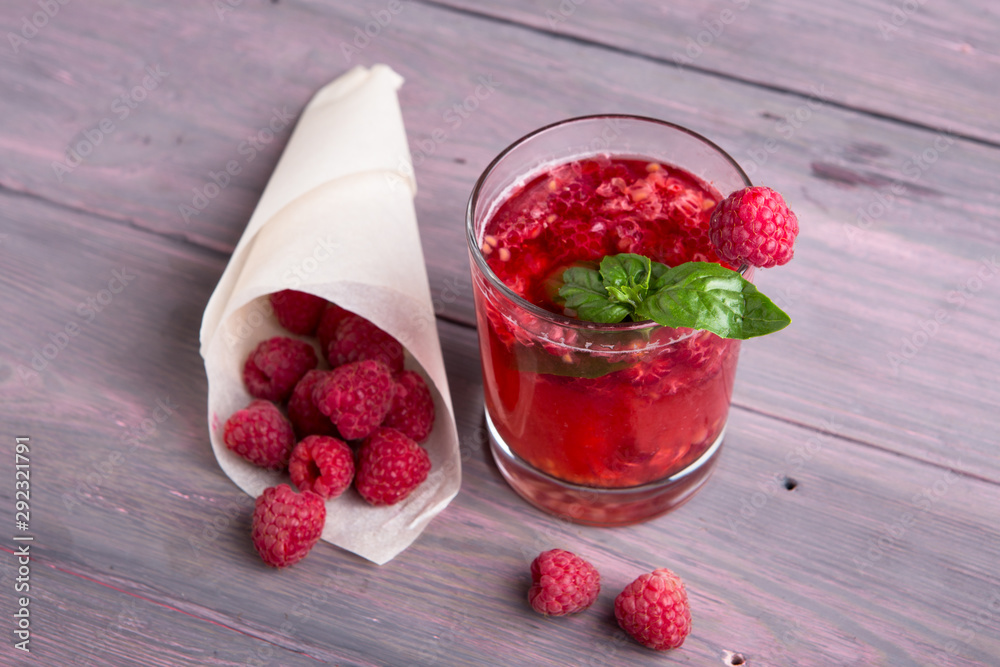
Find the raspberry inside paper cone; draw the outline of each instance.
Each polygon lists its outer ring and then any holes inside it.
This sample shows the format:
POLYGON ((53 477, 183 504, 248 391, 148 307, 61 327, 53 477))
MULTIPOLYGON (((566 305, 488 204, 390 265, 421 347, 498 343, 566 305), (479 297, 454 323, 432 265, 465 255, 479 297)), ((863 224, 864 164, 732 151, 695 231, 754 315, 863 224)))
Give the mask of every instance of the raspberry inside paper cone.
POLYGON ((209 426, 213 450, 223 471, 243 490, 257 498, 265 489, 290 480, 287 472, 263 469, 226 447, 222 428, 231 415, 247 407, 255 393, 265 395, 287 413, 297 441, 312 435, 361 440, 385 419, 385 414, 369 416, 366 423, 355 429, 348 421, 366 422, 362 414, 334 408, 331 395, 316 401, 317 386, 329 384, 331 374, 343 363, 368 362, 372 350, 380 351, 390 377, 379 386, 391 405, 396 378, 406 371, 419 373, 429 388, 435 412, 432 431, 422 444, 432 465, 426 480, 398 504, 372 508, 352 488, 326 503, 331 521, 326 522, 321 538, 378 563, 387 562, 410 544, 457 493, 461 477, 458 440, 413 203, 416 186, 396 91, 403 79, 386 66, 353 69, 318 92, 305 108, 205 311, 200 339, 208 380, 209 426), (283 352, 267 352, 246 365, 256 347, 276 337, 295 341, 295 347, 315 354, 317 364, 300 362, 283 352), (354 328, 342 328, 347 314, 351 314, 354 328))
MULTIPOLYGON (((419 443, 429 438, 435 418, 434 398, 421 374, 403 369, 403 349, 399 342, 364 318, 331 304, 329 310, 337 310, 336 324, 329 333, 331 342, 351 340, 349 356, 330 355, 333 369, 315 368, 314 341, 273 336, 252 349, 244 366, 243 380, 248 394, 274 396, 276 401, 257 398, 227 419, 224 431, 225 446, 248 462, 265 469, 286 472, 299 493, 291 495, 284 484, 266 489, 257 500, 253 533, 254 546, 267 564, 281 568, 299 562, 312 547, 311 536, 323 532, 326 514, 309 509, 318 502, 339 498, 354 485, 357 495, 372 507, 397 506, 426 482, 432 466, 429 455, 419 443), (384 361, 387 349, 398 349, 398 378, 384 361), (319 523, 303 533, 301 522, 319 523), (357 467, 350 443, 357 449, 357 467), (287 404, 279 397, 290 394, 287 404)), ((287 329, 300 327, 301 318, 282 316, 282 309, 306 302, 315 311, 313 302, 288 289, 277 299, 270 295, 277 319, 287 329)), ((323 312, 309 316, 318 328, 323 312)))

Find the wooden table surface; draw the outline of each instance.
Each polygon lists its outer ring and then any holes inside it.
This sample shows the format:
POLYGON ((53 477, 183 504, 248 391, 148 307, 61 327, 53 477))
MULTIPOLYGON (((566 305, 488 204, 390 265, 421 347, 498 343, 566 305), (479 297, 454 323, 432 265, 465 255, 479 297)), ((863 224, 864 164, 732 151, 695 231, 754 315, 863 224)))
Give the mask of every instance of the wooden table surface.
POLYGON ((0 537, 0 663, 54 665, 953 665, 1000 665, 1000 458, 996 454, 1000 400, 1000 59, 995 2, 730 0, 629 3, 618 0, 406 1, 236 0, 10 0, 0 10, 0 292, 0 401, 5 537, 0 537), (760 274, 757 283, 793 316, 790 329, 743 345, 724 454, 708 486, 678 511, 640 526, 604 530, 564 523, 532 509, 505 486, 484 445, 481 383, 464 234, 464 207, 478 173, 511 140, 558 119, 598 112, 635 113, 673 121, 714 139, 758 182, 783 191, 802 221, 795 262, 760 274), (464 478, 460 493, 408 550, 381 568, 323 542, 300 564, 281 572, 265 568, 248 541, 251 501, 221 472, 208 443, 205 376, 197 339, 202 312, 306 102, 319 88, 354 65, 383 62, 406 77, 400 98, 419 185, 416 208, 460 436, 464 478), (643 649, 618 630, 610 611, 614 597, 636 575, 664 565, 682 575, 689 589, 695 629, 681 649, 662 654, 643 649), (596 563, 605 586, 589 612, 560 620, 539 617, 525 604, 529 562, 540 550, 572 549, 596 563), (16 438, 30 438, 30 543, 14 541, 16 438), (181 209, 232 159, 243 168, 197 215, 185 217, 181 209), (17 617, 28 596, 30 654, 17 650, 17 617), (23 570, 16 553, 28 545, 31 559, 23 570))

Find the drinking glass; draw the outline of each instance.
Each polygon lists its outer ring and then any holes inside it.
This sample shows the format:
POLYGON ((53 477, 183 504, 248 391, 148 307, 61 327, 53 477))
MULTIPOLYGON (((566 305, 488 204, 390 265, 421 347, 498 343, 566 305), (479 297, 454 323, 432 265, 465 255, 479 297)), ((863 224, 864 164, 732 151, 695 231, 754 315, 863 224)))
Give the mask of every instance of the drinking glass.
MULTIPOLYGON (((687 171, 720 198, 752 184, 737 163, 716 145, 695 133, 671 123, 636 116, 604 115, 570 119, 540 129, 516 141, 495 158, 475 184, 467 209, 467 232, 483 375, 485 417, 493 458, 510 486, 530 503, 561 518, 592 525, 626 525, 657 517, 686 501, 705 483, 715 465, 725 433, 740 343, 709 332, 665 327, 652 322, 592 323, 545 310, 518 295, 498 278, 484 256, 492 249, 483 231, 494 212, 521 186, 554 166, 587 159, 638 158, 687 171)), ((743 276, 752 281, 752 269, 745 269, 743 276)))

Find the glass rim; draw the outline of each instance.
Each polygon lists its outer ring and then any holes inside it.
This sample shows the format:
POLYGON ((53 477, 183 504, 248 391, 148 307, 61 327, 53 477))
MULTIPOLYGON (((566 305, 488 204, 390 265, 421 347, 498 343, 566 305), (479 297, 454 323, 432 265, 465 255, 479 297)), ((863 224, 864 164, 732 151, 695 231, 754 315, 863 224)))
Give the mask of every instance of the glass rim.
MULTIPOLYGON (((467 244, 475 265, 500 294, 519 308, 559 326, 593 331, 614 333, 644 330, 663 326, 652 320, 608 324, 585 321, 552 312, 532 303, 509 288, 495 273, 486 261, 478 242, 475 227, 475 211, 481 191, 487 179, 505 157, 532 138, 563 126, 584 122, 612 119, 619 119, 654 124, 685 134, 710 148, 732 166, 747 187, 753 186, 750 178, 732 156, 713 141, 696 132, 675 123, 641 115, 625 114, 594 114, 574 117, 557 121, 536 129, 518 138, 501 151, 486 167, 475 183, 467 205, 466 220, 467 244)), ((693 335, 698 330, 692 330, 672 342, 693 335)), ((741 267, 740 272, 744 276, 754 267, 741 267)), ((683 169, 682 165, 672 165, 683 169)))

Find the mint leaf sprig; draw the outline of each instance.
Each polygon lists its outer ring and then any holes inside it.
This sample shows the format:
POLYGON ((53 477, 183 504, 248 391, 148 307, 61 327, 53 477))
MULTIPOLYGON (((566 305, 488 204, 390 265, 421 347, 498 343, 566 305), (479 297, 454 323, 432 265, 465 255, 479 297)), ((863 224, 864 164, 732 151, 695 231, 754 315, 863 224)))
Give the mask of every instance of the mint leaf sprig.
POLYGON ((688 262, 670 267, 639 254, 624 253, 603 257, 599 270, 585 267, 570 267, 563 272, 563 285, 558 289, 566 310, 575 312, 577 318, 598 323, 617 323, 628 319, 638 322, 651 320, 664 326, 689 328, 710 331, 724 338, 743 339, 769 334, 785 328, 790 322, 790 317, 737 272, 712 262, 688 262))

